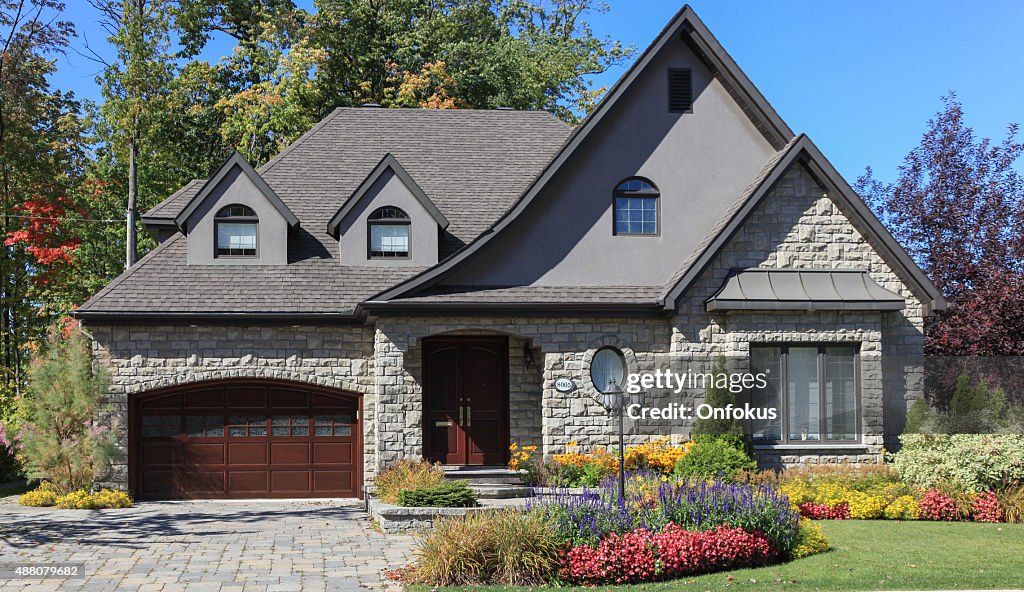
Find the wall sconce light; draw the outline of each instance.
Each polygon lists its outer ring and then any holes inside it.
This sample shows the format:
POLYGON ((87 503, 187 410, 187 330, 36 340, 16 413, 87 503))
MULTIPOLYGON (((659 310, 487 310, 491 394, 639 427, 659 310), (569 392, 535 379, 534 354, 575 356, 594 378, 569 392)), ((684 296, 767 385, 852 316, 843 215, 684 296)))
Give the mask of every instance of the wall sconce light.
POLYGON ((528 342, 523 345, 523 351, 524 369, 529 369, 534 362, 534 358, 533 351, 530 347, 528 342))

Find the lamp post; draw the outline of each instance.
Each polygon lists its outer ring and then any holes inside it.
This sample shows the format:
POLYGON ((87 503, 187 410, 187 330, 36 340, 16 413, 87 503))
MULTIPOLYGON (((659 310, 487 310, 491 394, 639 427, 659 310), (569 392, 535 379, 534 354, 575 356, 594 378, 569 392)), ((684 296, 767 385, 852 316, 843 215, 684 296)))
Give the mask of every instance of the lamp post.
POLYGON ((616 413, 618 417, 618 452, 619 460, 618 481, 619 497, 620 503, 625 503, 624 446, 624 429, 625 395, 621 388, 615 381, 610 379, 606 388, 602 393, 601 402, 602 406, 611 413, 616 413))

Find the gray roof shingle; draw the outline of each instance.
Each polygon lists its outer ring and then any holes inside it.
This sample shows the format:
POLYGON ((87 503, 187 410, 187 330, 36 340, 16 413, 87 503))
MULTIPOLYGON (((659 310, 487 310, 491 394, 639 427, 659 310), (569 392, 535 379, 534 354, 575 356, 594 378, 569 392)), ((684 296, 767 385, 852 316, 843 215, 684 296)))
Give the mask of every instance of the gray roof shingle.
POLYGON ((618 305, 651 304, 656 302, 662 291, 661 287, 629 286, 524 286, 498 287, 446 286, 442 288, 433 288, 415 296, 403 298, 394 302, 406 304, 464 304, 475 303, 499 305, 544 304, 614 304, 618 305))
MULTIPOLYGON (((305 313, 338 313, 351 311, 357 303, 422 271, 422 269, 373 266, 341 266, 337 259, 337 242, 326 233, 329 220, 387 153, 392 153, 450 221, 441 244, 441 258, 450 255, 487 228, 511 206, 571 133, 571 127, 546 112, 502 110, 445 110, 340 108, 258 170, 265 181, 298 218, 301 226, 289 239, 289 262, 288 266, 187 265, 184 238, 179 235, 167 241, 79 308, 82 313, 135 312, 207 314, 216 312, 305 313)), ((193 181, 145 214, 147 218, 174 219, 200 191, 204 181, 193 181)))

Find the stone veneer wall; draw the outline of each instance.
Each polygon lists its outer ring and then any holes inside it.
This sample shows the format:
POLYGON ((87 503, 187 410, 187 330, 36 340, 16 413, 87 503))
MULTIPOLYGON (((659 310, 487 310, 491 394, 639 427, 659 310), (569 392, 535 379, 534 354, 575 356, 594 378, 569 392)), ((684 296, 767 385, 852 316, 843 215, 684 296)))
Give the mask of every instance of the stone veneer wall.
MULTIPOLYGON (((860 381, 863 446, 845 449, 794 449, 766 451, 761 459, 767 464, 810 462, 875 462, 886 438, 899 432, 910 400, 922 396, 920 356, 923 348, 923 307, 904 281, 889 268, 857 228, 800 165, 788 172, 685 296, 677 315, 671 318, 377 317, 374 327, 91 327, 96 356, 111 366, 111 399, 123 418, 130 394, 161 387, 209 379, 247 376, 280 378, 329 386, 364 394, 364 475, 369 483, 379 468, 399 458, 419 458, 422 454, 421 339, 431 335, 498 333, 510 335, 510 424, 512 441, 540 445, 545 456, 560 452, 572 441, 586 447, 612 444, 616 428, 589 385, 589 363, 596 349, 610 344, 625 352, 630 372, 706 367, 715 356, 725 356, 733 372, 748 369, 751 342, 831 342, 860 344, 860 381), (703 303, 722 285, 731 269, 749 267, 867 269, 877 283, 908 298, 907 309, 894 313, 814 312, 708 314, 703 303), (578 388, 569 394, 556 391, 553 383, 560 377, 573 378, 578 388), (534 365, 526 367, 523 356, 524 346, 534 353, 534 365)), ((628 443, 635 444, 666 434, 684 438, 691 426, 677 421, 627 420, 628 443)), ((653 407, 670 401, 691 405, 701 401, 704 392, 685 391, 680 394, 651 392, 648 403, 653 407)), ((110 485, 125 483, 125 427, 117 426, 119 448, 110 485)))
MULTIPOLYGON (((128 398, 135 393, 207 380, 241 377, 269 378, 295 381, 340 389, 363 395, 365 442, 372 442, 374 403, 372 398, 374 380, 372 331, 362 327, 304 327, 156 326, 151 327, 87 325, 86 329, 93 336, 94 357, 110 369, 109 398, 116 416, 111 423, 114 430, 117 448, 105 486, 127 487, 127 416, 128 398)), ((364 444, 364 469, 371 474, 375 466, 375 448, 364 444)))
POLYGON ((749 368, 749 347, 751 342, 860 342, 861 428, 865 447, 861 454, 845 454, 841 451, 773 451, 762 458, 770 464, 809 462, 870 462, 878 460, 884 444, 891 448, 902 426, 910 401, 923 396, 923 342, 924 307, 905 281, 888 266, 862 232, 816 182, 803 166, 797 165, 787 172, 690 290, 674 322, 673 353, 683 357, 717 352, 729 358, 740 372, 749 368), (865 313, 824 311, 801 313, 707 313, 703 304, 721 287, 731 270, 742 268, 826 268, 867 270, 874 281, 907 299, 907 308, 901 312, 865 313))
MULTIPOLYGON (((545 454, 560 452, 571 440, 586 445, 608 444, 613 434, 608 416, 587 388, 588 358, 595 349, 607 344, 637 351, 636 359, 647 369, 653 369, 655 352, 668 352, 671 327, 663 320, 634 320, 587 318, 443 317, 423 318, 377 317, 375 346, 377 381, 375 393, 378 407, 378 463, 384 465, 399 458, 422 456, 422 435, 421 338, 444 334, 510 334, 510 420, 512 441, 540 445, 545 454), (573 393, 560 393, 554 387, 554 381, 561 377, 570 377, 581 387, 573 393), (533 367, 526 369, 523 359, 523 345, 535 351, 533 367)), ((647 440, 651 435, 634 434, 634 441, 647 440)))

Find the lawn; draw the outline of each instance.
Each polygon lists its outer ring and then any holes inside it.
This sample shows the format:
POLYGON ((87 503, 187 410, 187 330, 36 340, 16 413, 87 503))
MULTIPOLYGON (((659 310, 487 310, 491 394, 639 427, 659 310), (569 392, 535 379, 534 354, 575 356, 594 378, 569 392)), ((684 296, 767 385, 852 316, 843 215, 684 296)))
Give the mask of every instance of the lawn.
MULTIPOLYGON (((834 548, 829 552, 777 566, 720 573, 662 583, 589 589, 628 592, 664 592, 716 590, 758 591, 779 590, 791 591, 902 590, 1012 588, 1024 586, 1022 562, 1024 555, 1024 525, 937 522, 847 521, 820 521, 834 548)), ((524 591, 528 588, 501 587, 462 587, 449 590, 524 591)), ((413 592, 428 592, 433 587, 412 587, 413 592)))

